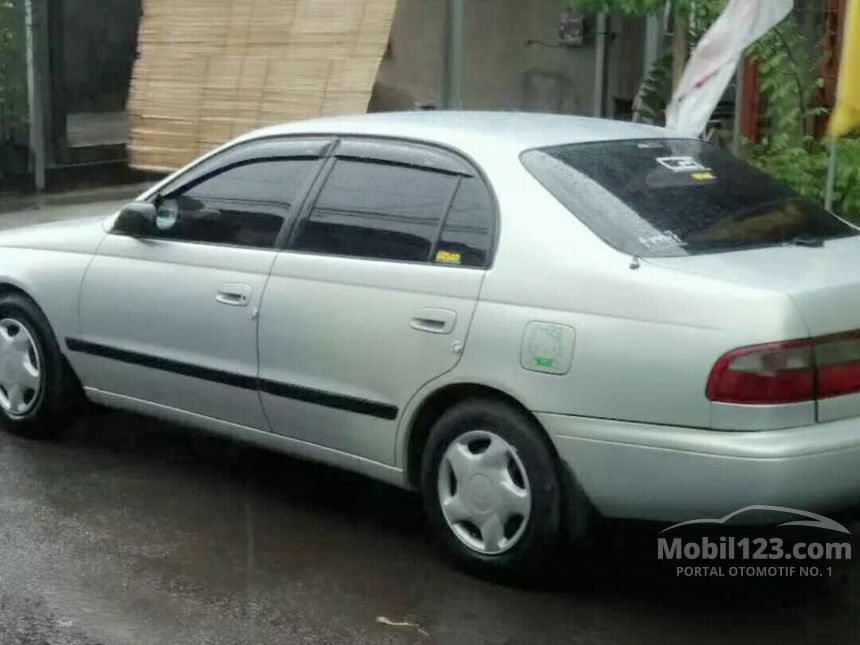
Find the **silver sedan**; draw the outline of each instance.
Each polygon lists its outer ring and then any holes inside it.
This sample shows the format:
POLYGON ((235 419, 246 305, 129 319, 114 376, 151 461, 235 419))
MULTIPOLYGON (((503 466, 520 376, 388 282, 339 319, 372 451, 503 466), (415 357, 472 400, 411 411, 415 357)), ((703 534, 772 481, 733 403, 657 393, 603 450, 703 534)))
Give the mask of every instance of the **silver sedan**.
POLYGON ((585 535, 593 515, 673 521, 718 516, 755 503, 827 510, 857 501, 860 492, 860 281, 852 270, 860 249, 857 229, 713 146, 642 125, 561 116, 490 113, 406 113, 320 120, 275 127, 244 136, 183 169, 113 216, 0 233, 0 408, 6 428, 29 437, 56 435, 85 400, 224 434, 422 491, 431 528, 454 559, 480 574, 506 575, 536 572, 566 544, 585 535))

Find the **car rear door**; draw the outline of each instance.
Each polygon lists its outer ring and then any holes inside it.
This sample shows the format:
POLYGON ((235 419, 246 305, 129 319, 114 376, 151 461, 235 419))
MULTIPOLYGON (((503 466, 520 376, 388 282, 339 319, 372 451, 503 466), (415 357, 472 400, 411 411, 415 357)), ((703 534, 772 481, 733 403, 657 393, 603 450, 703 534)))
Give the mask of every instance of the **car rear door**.
POLYGON ((80 336, 66 341, 85 385, 113 397, 119 396, 261 429, 269 429, 261 409, 257 387, 257 330, 259 306, 267 278, 277 255, 278 240, 294 220, 294 207, 307 192, 324 163, 321 156, 329 141, 267 141, 244 145, 204 164, 162 191, 154 227, 142 237, 108 234, 95 256, 83 282, 80 303, 80 336))
POLYGON ((262 303, 260 326, 260 386, 264 410, 276 433, 384 463, 393 463, 397 420, 407 402, 421 386, 452 369, 459 361, 485 272, 491 260, 495 222, 495 203, 485 181, 468 162, 451 153, 424 145, 358 139, 341 141, 314 188, 287 248, 275 261, 262 303))

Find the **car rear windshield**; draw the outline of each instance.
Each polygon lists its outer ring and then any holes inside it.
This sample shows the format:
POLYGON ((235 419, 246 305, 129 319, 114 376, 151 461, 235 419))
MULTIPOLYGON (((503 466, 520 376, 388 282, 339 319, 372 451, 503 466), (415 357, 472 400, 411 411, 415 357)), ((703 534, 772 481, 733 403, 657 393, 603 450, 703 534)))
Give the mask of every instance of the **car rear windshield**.
POLYGON ((803 198, 785 185, 713 146, 699 140, 627 140, 619 141, 565 145, 528 151, 522 155, 523 164, 547 189, 596 234, 616 249, 643 257, 689 255, 792 243, 814 245, 833 238, 857 235, 857 230, 813 202, 803 198))

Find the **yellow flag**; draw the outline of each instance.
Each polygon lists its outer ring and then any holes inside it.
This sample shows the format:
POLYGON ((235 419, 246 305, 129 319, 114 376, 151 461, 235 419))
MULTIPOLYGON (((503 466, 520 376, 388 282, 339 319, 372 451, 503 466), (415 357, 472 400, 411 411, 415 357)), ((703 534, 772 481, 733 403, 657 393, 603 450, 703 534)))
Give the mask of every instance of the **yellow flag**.
POLYGON ((836 105, 829 124, 829 135, 834 136, 841 136, 860 126, 860 0, 848 0, 847 21, 843 38, 844 45, 837 93, 836 105))

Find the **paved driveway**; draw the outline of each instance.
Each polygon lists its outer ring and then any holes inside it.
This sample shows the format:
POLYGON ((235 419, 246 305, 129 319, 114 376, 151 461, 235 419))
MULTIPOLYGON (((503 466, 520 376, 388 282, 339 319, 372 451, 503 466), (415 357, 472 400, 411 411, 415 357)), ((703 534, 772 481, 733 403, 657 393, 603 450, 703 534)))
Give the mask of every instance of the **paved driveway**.
POLYGON ((413 643, 755 643, 854 643, 860 636, 860 588, 855 567, 846 579, 828 583, 787 584, 781 580, 675 581, 656 570, 654 541, 650 536, 560 562, 557 573, 539 589, 514 589, 481 582, 451 570, 427 542, 417 496, 360 477, 281 456, 183 428, 102 410, 76 424, 61 443, 36 443, 0 434, 0 643, 64 644, 413 643), (386 625, 378 619, 416 624, 420 627, 386 625))

